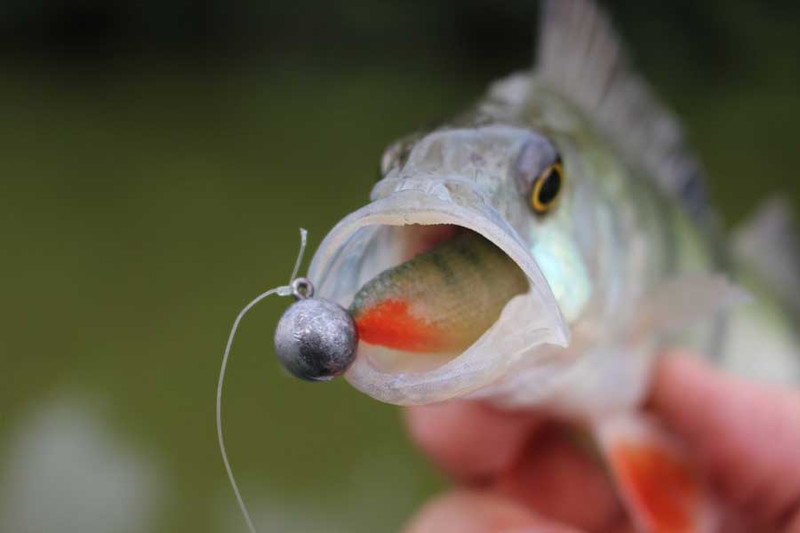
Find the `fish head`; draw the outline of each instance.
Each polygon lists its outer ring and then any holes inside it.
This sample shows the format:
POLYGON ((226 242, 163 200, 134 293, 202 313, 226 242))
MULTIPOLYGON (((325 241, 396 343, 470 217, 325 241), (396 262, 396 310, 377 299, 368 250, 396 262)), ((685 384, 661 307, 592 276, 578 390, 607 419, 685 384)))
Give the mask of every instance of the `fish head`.
POLYGON ((586 305, 591 284, 582 255, 570 233, 576 225, 570 189, 579 186, 559 174, 561 194, 541 190, 541 180, 556 167, 562 174, 571 164, 548 137, 531 129, 502 125, 443 129, 390 146, 382 161, 382 179, 374 186, 370 203, 341 220, 324 239, 315 254, 309 272, 318 294, 348 308, 360 287, 385 270, 402 263, 449 237, 455 231, 472 231, 494 244, 516 264, 528 280, 529 290, 508 300, 496 321, 473 344, 458 353, 418 354, 359 342, 355 360, 345 376, 357 388, 382 401, 399 404, 424 404, 465 396, 491 384, 523 364, 529 366, 548 359, 570 343, 570 318, 578 315, 586 305), (531 202, 536 187, 541 198, 538 207, 531 202))

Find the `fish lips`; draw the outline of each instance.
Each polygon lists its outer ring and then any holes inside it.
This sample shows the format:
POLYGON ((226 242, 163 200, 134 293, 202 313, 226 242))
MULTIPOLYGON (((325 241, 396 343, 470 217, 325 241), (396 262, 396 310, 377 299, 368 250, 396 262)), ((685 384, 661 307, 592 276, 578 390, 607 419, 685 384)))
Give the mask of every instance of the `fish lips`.
MULTIPOLYGON (((451 354, 433 368, 404 370, 388 369, 380 365, 380 355, 388 350, 363 343, 359 343, 355 361, 344 376, 354 387, 381 401, 402 405, 420 405, 465 396, 495 382, 534 356, 537 348, 543 345, 568 346, 570 332, 547 282, 522 238, 486 200, 473 184, 461 179, 436 180, 429 179, 405 179, 394 185, 393 191, 345 217, 325 237, 313 257, 308 276, 315 285, 317 295, 337 302, 347 308, 359 288, 380 272, 403 261, 402 250, 397 241, 397 229, 404 226, 440 224, 455 225, 474 231, 493 243, 511 258, 528 278, 530 287, 527 293, 512 298, 505 306, 498 320, 471 346, 459 354, 451 354)), ((419 358, 420 354, 395 353, 391 357, 419 358)))

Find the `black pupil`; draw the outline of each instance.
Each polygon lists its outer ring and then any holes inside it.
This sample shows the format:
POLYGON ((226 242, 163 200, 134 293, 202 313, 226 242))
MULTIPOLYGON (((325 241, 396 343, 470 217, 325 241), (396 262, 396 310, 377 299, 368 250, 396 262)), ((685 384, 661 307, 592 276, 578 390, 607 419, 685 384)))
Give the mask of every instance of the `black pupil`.
POLYGON ((559 171, 554 168, 543 178, 544 182, 539 190, 539 196, 538 201, 544 205, 548 205, 555 200, 560 190, 561 184, 561 175, 559 171))

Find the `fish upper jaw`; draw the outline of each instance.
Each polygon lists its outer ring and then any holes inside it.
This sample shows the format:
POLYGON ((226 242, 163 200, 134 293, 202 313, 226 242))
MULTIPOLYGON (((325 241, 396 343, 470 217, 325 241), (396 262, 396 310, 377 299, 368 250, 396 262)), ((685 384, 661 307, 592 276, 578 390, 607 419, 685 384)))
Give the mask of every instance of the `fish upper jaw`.
POLYGON ((425 179, 405 178, 394 183, 391 191, 385 191, 378 199, 347 216, 330 231, 316 251, 309 270, 309 277, 314 282, 318 295, 348 307, 359 288, 380 272, 407 259, 403 243, 416 235, 414 225, 452 225, 472 230, 492 242, 516 263, 528 279, 531 289, 526 293, 512 298, 506 305, 497 321, 472 345, 461 353, 442 358, 434 365, 411 368, 398 367, 390 368, 382 364, 403 355, 363 343, 359 345, 355 361, 345 377, 358 389, 381 401, 405 405, 432 403, 466 395, 492 383, 517 366, 523 358, 535 357, 536 348, 545 345, 567 346, 570 332, 546 280, 525 243, 518 234, 488 202, 480 190, 467 179, 425 179))

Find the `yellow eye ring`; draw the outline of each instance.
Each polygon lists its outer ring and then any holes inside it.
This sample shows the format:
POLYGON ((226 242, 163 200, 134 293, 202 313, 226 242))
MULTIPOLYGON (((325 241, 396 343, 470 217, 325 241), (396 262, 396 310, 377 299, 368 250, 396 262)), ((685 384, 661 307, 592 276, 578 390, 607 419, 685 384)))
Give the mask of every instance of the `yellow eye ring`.
POLYGON ((546 168, 534 181, 530 199, 531 206, 536 213, 541 214, 545 213, 551 209, 556 203, 563 188, 564 180, 563 168, 560 161, 546 168))

